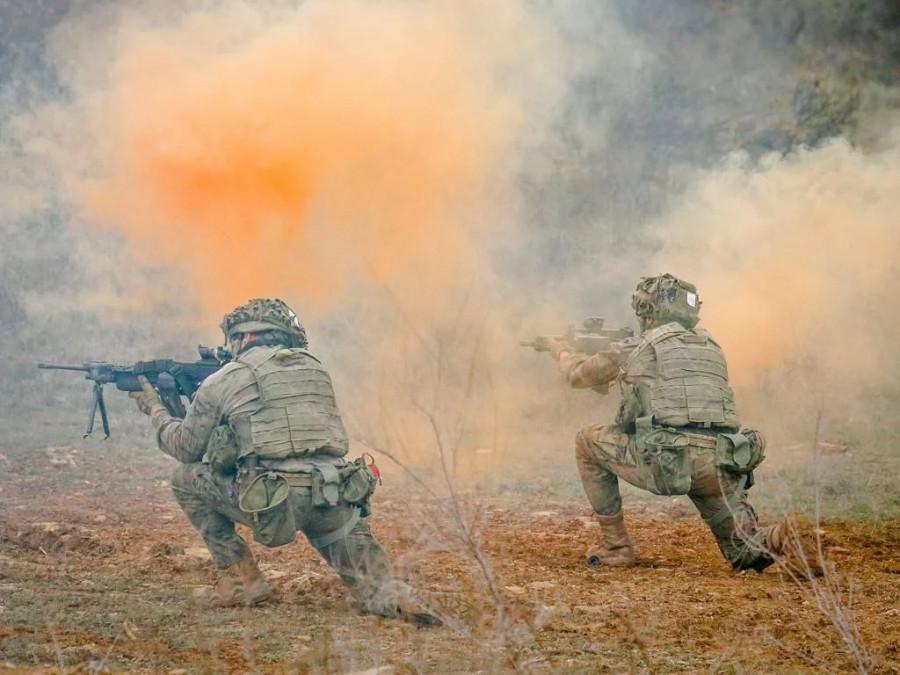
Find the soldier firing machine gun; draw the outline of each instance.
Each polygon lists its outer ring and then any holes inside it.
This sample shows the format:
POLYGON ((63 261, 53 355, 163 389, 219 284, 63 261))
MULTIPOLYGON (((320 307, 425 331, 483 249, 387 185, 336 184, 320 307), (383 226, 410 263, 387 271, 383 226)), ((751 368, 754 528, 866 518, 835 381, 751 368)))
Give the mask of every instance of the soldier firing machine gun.
POLYGON ((612 342, 624 340, 634 336, 634 330, 630 328, 610 329, 604 329, 605 318, 601 317, 590 317, 585 319, 581 328, 571 324, 564 335, 548 336, 538 336, 533 340, 520 340, 520 346, 530 346, 537 352, 549 351, 549 345, 551 340, 563 342, 579 353, 594 355, 607 349, 612 342))
POLYGON ((96 415, 99 409, 105 439, 110 435, 108 416, 103 396, 103 385, 109 383, 115 384, 118 390, 132 392, 142 391, 138 377, 143 375, 158 392, 162 403, 173 416, 183 418, 187 412, 181 397, 186 397, 190 402, 203 381, 231 360, 232 354, 225 348, 198 346, 200 359, 193 363, 162 359, 137 362, 133 364, 115 364, 102 361, 92 361, 80 365, 72 364, 38 363, 37 368, 46 369, 80 371, 85 373, 85 378, 94 382, 92 403, 90 407, 85 437, 92 435, 96 415))

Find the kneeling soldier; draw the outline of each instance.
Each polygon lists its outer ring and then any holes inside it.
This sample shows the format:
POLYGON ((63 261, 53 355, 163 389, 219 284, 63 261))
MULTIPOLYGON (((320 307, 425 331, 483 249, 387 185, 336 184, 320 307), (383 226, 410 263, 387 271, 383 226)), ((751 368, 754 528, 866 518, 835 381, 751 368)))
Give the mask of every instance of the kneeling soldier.
POLYGON ((244 540, 235 531, 235 522, 252 527, 256 541, 270 547, 292 543, 298 529, 341 577, 363 612, 431 624, 434 619, 404 584, 393 579, 389 560, 365 522, 376 478, 363 460, 347 462, 348 439, 336 402, 330 377, 317 358, 308 351, 306 334, 295 313, 280 299, 254 299, 226 315, 221 326, 235 359, 201 384, 183 420, 170 416, 153 387, 143 379, 143 391, 132 394, 141 410, 151 417, 160 449, 180 462, 171 483, 178 503, 202 537, 221 576, 215 587, 195 595, 207 606, 254 605, 270 597, 271 592, 244 540))
POLYGON ((614 424, 585 427, 576 437, 576 458, 581 480, 603 534, 603 545, 588 550, 587 561, 591 565, 629 566, 635 563, 634 549, 624 523, 618 479, 658 495, 688 495, 714 536, 723 556, 736 569, 764 570, 780 555, 797 573, 820 573, 817 556, 809 544, 809 526, 801 518, 789 518, 774 526, 761 527, 745 493, 752 484, 752 471, 764 459, 765 439, 759 431, 740 428, 723 351, 707 331, 695 330, 700 304, 695 286, 668 274, 642 279, 631 300, 640 324, 641 334, 594 355, 579 354, 562 341, 551 340, 550 350, 571 387, 595 387, 604 392, 612 382, 620 383, 624 395, 614 424))

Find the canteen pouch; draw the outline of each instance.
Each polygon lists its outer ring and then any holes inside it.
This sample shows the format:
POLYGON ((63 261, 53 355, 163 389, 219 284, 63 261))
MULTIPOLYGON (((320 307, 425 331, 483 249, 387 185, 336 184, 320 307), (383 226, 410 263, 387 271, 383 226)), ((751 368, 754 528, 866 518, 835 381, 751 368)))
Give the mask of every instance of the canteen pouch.
POLYGON ((635 439, 639 459, 645 466, 653 480, 655 494, 669 496, 687 494, 691 489, 692 477, 690 455, 688 451, 689 439, 674 429, 662 427, 653 427, 652 418, 649 416, 637 419, 635 439))
POLYGON ((348 466, 343 469, 343 477, 341 490, 344 500, 354 506, 358 506, 361 510, 361 516, 365 517, 371 514, 370 497, 374 492, 379 480, 364 456, 356 459, 348 466))
POLYGON ((251 515, 254 539, 259 543, 267 547, 278 547, 293 542, 296 537, 296 525, 290 487, 284 477, 274 472, 268 472, 257 475, 240 495, 239 508, 245 513, 251 515))
POLYGON ((738 474, 749 474, 764 460, 765 440, 761 433, 751 429, 745 429, 738 433, 721 433, 717 436, 716 447, 717 466, 722 470, 738 474))
POLYGON ((312 472, 312 489, 311 493, 312 505, 319 508, 335 507, 340 501, 342 483, 340 470, 337 466, 330 464, 316 465, 312 472))

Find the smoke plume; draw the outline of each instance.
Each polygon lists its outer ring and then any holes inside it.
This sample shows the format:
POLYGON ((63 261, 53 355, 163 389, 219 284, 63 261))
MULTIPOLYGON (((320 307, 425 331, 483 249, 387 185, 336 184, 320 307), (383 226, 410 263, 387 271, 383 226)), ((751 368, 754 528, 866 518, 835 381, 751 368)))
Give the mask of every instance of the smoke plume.
POLYGON ((509 163, 514 140, 523 128, 535 78, 527 74, 525 62, 540 40, 525 11, 512 2, 364 2, 343 0, 289 5, 232 2, 153 20, 129 10, 122 14, 106 82, 73 80, 77 108, 89 121, 97 158, 88 175, 73 176, 70 181, 82 219, 124 233, 139 259, 183 269, 202 307, 213 315, 253 295, 285 295, 311 307, 336 298, 352 281, 374 277, 386 283, 402 277, 411 299, 424 283, 433 291, 480 262, 468 235, 491 226, 492 204, 508 198, 498 173, 509 163))
POLYGON ((659 227, 663 241, 657 267, 674 270, 698 284, 703 302, 702 321, 721 342, 728 356, 733 384, 775 425, 787 418, 825 414, 831 432, 846 433, 848 426, 863 427, 852 421, 887 391, 895 391, 900 363, 892 336, 900 329, 900 303, 895 294, 900 285, 900 268, 896 260, 900 237, 895 218, 900 206, 900 135, 888 136, 880 149, 864 152, 839 139, 816 150, 802 150, 785 158, 769 157, 756 169, 738 157, 728 166, 699 180, 659 227))
POLYGON ((767 430, 824 405, 835 427, 862 428, 870 403, 897 395, 898 362, 890 337, 897 333, 898 166, 896 45, 876 13, 854 13, 844 0, 732 3, 469 0, 347 0, 120 3, 74 0, 64 8, 36 3, 9 15, 31 51, 10 50, 0 82, 9 181, 0 194, 4 204, 0 318, 15 328, 10 359, 37 336, 50 348, 93 359, 98 339, 143 358, 152 345, 188 344, 213 338, 220 315, 252 296, 281 295, 308 321, 313 348, 327 358, 347 415, 369 429, 394 420, 396 429, 379 434, 416 452, 434 431, 423 411, 439 418, 454 447, 494 457, 491 471, 508 472, 501 456, 550 456, 550 448, 567 447, 577 426, 610 418, 616 401, 566 389, 549 358, 519 349, 516 341, 603 313, 616 328, 630 320, 629 295, 639 277, 669 271, 699 285, 703 322, 724 346, 744 416, 767 430))

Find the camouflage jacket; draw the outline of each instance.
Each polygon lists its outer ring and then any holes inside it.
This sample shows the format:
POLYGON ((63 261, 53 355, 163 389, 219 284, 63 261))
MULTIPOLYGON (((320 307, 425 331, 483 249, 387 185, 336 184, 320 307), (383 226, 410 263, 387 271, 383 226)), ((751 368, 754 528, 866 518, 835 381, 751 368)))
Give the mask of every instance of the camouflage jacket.
POLYGON ((622 384, 623 400, 616 422, 625 429, 630 429, 637 418, 652 414, 658 422, 672 426, 683 426, 696 423, 737 429, 740 423, 728 382, 724 358, 719 347, 705 332, 697 333, 670 323, 655 328, 639 336, 613 344, 611 349, 592 356, 569 352, 560 357, 559 366, 570 386, 578 388, 592 387, 604 394, 610 383, 617 381, 622 384), (651 347, 670 335, 699 343, 693 350, 702 352, 699 357, 688 350, 688 346, 660 351, 651 347), (658 363, 658 353, 669 359, 662 364, 658 363))
MULTIPOLYGON (((203 458, 218 427, 227 423, 233 429, 238 446, 244 455, 252 451, 253 445, 250 418, 263 407, 259 386, 253 371, 241 363, 231 362, 205 380, 199 388, 183 419, 172 417, 164 408, 156 408, 152 416, 152 423, 157 432, 157 442, 162 451, 183 463, 197 462, 203 458)), ((246 351, 247 355, 261 356, 282 349, 278 346, 258 346, 246 351)))
MULTIPOLYGON (((640 342, 640 337, 615 343, 612 349, 593 355, 589 355, 568 351, 566 355, 559 359, 559 368, 570 386, 574 388, 604 388, 617 379, 620 374, 621 367, 640 342)), ((652 351, 648 356, 653 357, 652 351)))

